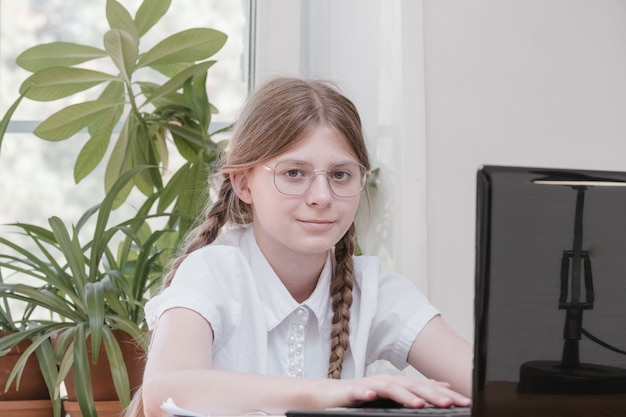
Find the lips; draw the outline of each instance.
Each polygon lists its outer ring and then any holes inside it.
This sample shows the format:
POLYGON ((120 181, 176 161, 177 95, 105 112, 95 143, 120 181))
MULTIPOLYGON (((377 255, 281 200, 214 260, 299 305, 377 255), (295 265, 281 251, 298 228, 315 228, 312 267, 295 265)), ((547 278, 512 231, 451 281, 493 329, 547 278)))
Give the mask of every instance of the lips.
POLYGON ((308 219, 310 220, 299 220, 301 224, 303 224, 304 227, 315 230, 326 230, 331 228, 335 223, 334 221, 328 220, 322 220, 312 219, 314 220, 308 219))
POLYGON ((321 224, 334 223, 334 221, 328 220, 300 220, 301 222, 306 223, 321 224))

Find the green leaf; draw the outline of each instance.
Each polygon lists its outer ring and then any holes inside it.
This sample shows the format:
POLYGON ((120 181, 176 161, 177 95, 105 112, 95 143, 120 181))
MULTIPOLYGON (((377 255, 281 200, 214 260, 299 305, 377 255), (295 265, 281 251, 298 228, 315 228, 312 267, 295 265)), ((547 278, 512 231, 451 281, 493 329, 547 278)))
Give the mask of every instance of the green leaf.
POLYGON ((32 342, 38 346, 36 353, 40 368, 48 389, 50 397, 53 403, 54 417, 61 417, 61 400, 59 395, 56 395, 56 381, 58 377, 58 370, 56 361, 49 336, 46 334, 37 339, 32 342))
POLYGON ((205 201, 207 197, 205 192, 208 174, 206 170, 206 165, 202 162, 197 162, 192 165, 186 177, 186 183, 182 185, 184 187, 177 199, 173 212, 189 214, 191 216, 181 219, 181 233, 185 234, 200 213, 202 205, 201 203, 205 201))
POLYGON ((171 0, 144 0, 137 11, 135 18, 135 23, 139 31, 139 35, 142 36, 150 30, 167 12, 171 4, 171 0))
POLYGON ((200 125, 200 130, 207 133, 211 118, 211 110, 209 104, 209 100, 206 89, 207 72, 205 72, 197 75, 187 81, 184 85, 184 94, 185 102, 200 125))
POLYGON ((180 62, 178 63, 167 64, 159 65, 152 65, 149 67, 160 73, 169 78, 170 78, 192 65, 193 65, 193 62, 180 62))
POLYGON ((138 67, 168 64, 183 62, 193 62, 205 59, 213 55, 221 49, 226 42, 227 36, 223 33, 214 29, 204 28, 192 28, 172 35, 160 42, 147 52, 140 57, 138 67))
MULTIPOLYGON (((8 375, 7 382, 5 389, 9 387, 14 380, 15 382, 15 389, 19 390, 20 386, 21 378, 26 363, 30 357, 35 351, 37 347, 37 345, 30 343, 22 353, 8 375)), ((30 339, 30 337, 25 337, 21 340, 26 340, 30 339)), ((29 331, 28 334, 32 334, 29 331)), ((7 371, 4 368, 3 371, 7 371)), ((23 332, 17 332, 20 333, 25 333, 23 332)))
MULTIPOLYGON (((130 143, 133 166, 147 165, 151 166, 158 167, 161 160, 155 149, 155 144, 149 131, 146 126, 139 124, 134 139, 130 143)), ((157 170, 144 170, 135 177, 135 185, 144 195, 149 196, 153 194, 155 188, 162 189, 162 180, 161 176, 157 170)))
POLYGON ((127 83, 130 83, 131 77, 134 70, 138 54, 138 39, 127 32, 119 29, 112 29, 105 34, 104 39, 105 48, 111 57, 112 60, 120 71, 127 83))
POLYGON ((101 282, 88 282, 85 286, 85 303, 87 310, 92 346, 92 363, 96 363, 99 353, 102 336, 102 329, 105 323, 104 318, 105 313, 104 290, 103 286, 101 282))
MULTIPOLYGON (((48 292, 43 291, 24 284, 9 284, 5 283, 0 285, 0 292, 2 292, 4 297, 27 301, 43 307, 47 310, 55 312, 69 320, 76 321, 81 321, 85 318, 73 309, 70 302, 48 292)), ((7 266, 5 263, 3 267, 7 266)))
POLYGON ((74 177, 76 184, 84 178, 93 171, 103 158, 108 147, 115 123, 116 116, 115 111, 109 111, 109 117, 104 118, 105 122, 100 123, 95 131, 80 151, 74 166, 74 177))
POLYGON ((106 231, 106 227, 112 211, 118 202, 120 193, 124 193, 127 186, 136 174, 148 168, 144 166, 136 167, 125 172, 119 176, 105 196, 100 205, 93 235, 92 247, 90 255, 90 270, 97 270, 97 269, 110 238, 106 231))
POLYGON ((0 122, 0 149, 7 129, 10 122, 10 120, 14 113, 17 108, 24 97, 22 93, 18 98, 10 107, 0 122))
POLYGON ((167 126, 171 133, 177 150, 184 158, 190 161, 194 159, 201 150, 205 147, 203 139, 204 139, 204 135, 195 128, 189 128, 185 126, 179 126, 172 124, 167 126))
MULTIPOLYGON (((134 129, 134 125, 136 122, 136 118, 131 114, 127 119, 114 145, 106 167, 104 183, 105 185, 105 192, 108 193, 122 173, 127 170, 127 167, 130 162, 128 152, 129 132, 134 129)), ((122 201, 117 202, 120 204, 128 195, 134 184, 130 183, 125 187, 125 191, 119 194, 122 199, 122 201)))
MULTIPOLYGON (((120 104, 117 108, 113 120, 103 117, 101 123, 113 124, 116 125, 124 112, 124 107, 126 103, 125 98, 125 84, 121 82, 111 82, 104 89, 97 99, 99 101, 117 102, 120 104)), ((94 123, 88 126, 89 132, 92 136, 100 128, 99 123, 94 123)))
POLYGON ((71 271, 74 284, 82 299, 84 296, 82 293, 87 280, 86 266, 83 251, 78 241, 78 237, 75 228, 71 238, 64 223, 60 218, 54 216, 49 219, 49 223, 63 255, 71 271))
POLYGON ((116 315, 123 316, 127 316, 128 307, 127 303, 122 303, 120 299, 119 294, 118 288, 120 288, 120 284, 113 284, 111 279, 118 279, 124 283, 124 278, 119 276, 118 271, 109 271, 109 275, 105 276, 101 281, 103 285, 104 290, 104 294, 107 305, 107 307, 114 311, 116 315))
POLYGON ((188 79, 195 76, 206 72, 217 61, 207 61, 192 66, 173 77, 154 91, 151 95, 146 98, 146 102, 141 106, 157 101, 161 98, 166 96, 180 89, 188 79))
POLYGON ((35 72, 40 71, 46 68, 59 67, 69 67, 106 56, 106 52, 98 48, 81 44, 64 42, 53 42, 51 43, 37 45, 22 52, 16 59, 16 63, 21 67, 31 72, 35 72))
POLYGON ((108 116, 111 110, 117 111, 121 103, 97 100, 71 105, 55 113, 42 122, 34 131, 35 135, 43 139, 54 141, 64 140, 74 135, 84 128, 94 123, 98 122, 104 117, 108 116))
POLYGON ((183 221, 184 225, 190 226, 194 218, 198 215, 202 205, 202 202, 206 200, 206 188, 208 172, 206 170, 206 166, 199 155, 195 161, 187 163, 180 168, 167 184, 161 194, 157 210, 160 212, 164 211, 175 199, 176 201, 174 212, 189 215, 183 221))
POLYGON ((90 375, 88 356, 86 344, 87 335, 83 324, 76 327, 76 335, 73 344, 73 355, 74 377, 75 384, 77 388, 76 390, 77 398, 83 417, 97 417, 93 396, 93 390, 90 375))
POLYGON ((108 81, 118 80, 118 78, 112 75, 103 72, 79 68, 57 67, 43 69, 34 73, 23 82, 19 89, 20 94, 24 94, 27 98, 38 101, 50 101, 66 97, 108 81))
POLYGON ((109 328, 105 328, 103 332, 103 338, 108 360, 109 360, 112 377, 118 398, 123 408, 126 408, 130 402, 130 391, 129 380, 127 371, 119 344, 119 343, 109 328))
POLYGON ((107 20, 111 29, 118 29, 128 33, 136 42, 138 45, 139 32, 129 12, 116 0, 107 0, 106 7, 106 14, 107 20))

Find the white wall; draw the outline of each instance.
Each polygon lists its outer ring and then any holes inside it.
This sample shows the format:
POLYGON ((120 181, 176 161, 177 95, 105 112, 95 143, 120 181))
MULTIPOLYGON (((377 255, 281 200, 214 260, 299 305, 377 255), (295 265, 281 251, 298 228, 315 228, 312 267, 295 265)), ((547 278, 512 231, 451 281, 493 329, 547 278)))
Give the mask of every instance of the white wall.
POLYGON ((314 0, 304 1, 282 0, 264 0, 258 2, 256 66, 258 80, 277 75, 290 74, 334 80, 359 108, 374 168, 380 168, 380 186, 371 196, 371 212, 364 206, 360 217, 359 241, 365 253, 381 255, 386 269, 400 272, 412 278, 424 292, 428 292, 426 245, 426 171, 423 43, 421 25, 422 4, 417 0, 314 0))
POLYGON ((472 290, 474 226, 474 174, 479 164, 505 164, 547 167, 570 167, 626 171, 626 0, 425 0, 424 5, 427 134, 429 286, 432 301, 445 311, 451 311, 452 320, 468 330, 471 301, 467 294, 472 290))
POLYGON ((362 113, 375 164, 383 168, 381 191, 376 197, 373 216, 382 216, 380 224, 371 224, 366 246, 384 256, 389 267, 414 279, 456 329, 471 340, 473 327, 475 171, 482 164, 498 164, 626 170, 626 0, 611 0, 259 0, 257 67, 261 78, 269 74, 292 73, 330 77, 345 85, 362 113), (383 205, 390 207, 384 216, 383 205))

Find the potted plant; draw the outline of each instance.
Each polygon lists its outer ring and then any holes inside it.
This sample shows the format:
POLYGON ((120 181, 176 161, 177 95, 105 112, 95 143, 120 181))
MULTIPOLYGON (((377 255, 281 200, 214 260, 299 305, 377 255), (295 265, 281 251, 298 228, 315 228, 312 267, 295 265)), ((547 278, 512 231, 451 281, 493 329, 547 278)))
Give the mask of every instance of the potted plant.
MULTIPOLYGON (((99 361, 102 355, 106 354, 107 365, 119 401, 110 398, 102 401, 115 401, 119 412, 128 405, 134 388, 139 386, 142 368, 134 380, 127 372, 129 365, 142 364, 141 358, 124 359, 121 351, 128 350, 143 355, 147 344, 143 306, 151 291, 158 287, 163 266, 178 242, 178 231, 166 229, 152 230, 149 221, 162 216, 148 213, 156 198, 149 198, 134 217, 112 226, 107 226, 116 198, 136 173, 146 167, 136 167, 119 178, 101 203, 86 212, 70 230, 58 216, 49 219, 49 229, 31 224, 17 223, 12 226, 27 236, 38 249, 37 253, 14 243, 6 237, 0 237, 0 267, 31 278, 32 283, 0 281, 0 299, 9 299, 27 302, 30 309, 39 309, 49 313, 47 318, 28 318, 34 325, 31 330, 23 330, 0 338, 0 351, 7 350, 36 335, 38 347, 45 341, 54 340, 53 355, 59 365, 58 371, 41 367, 47 381, 54 381, 54 398, 58 400, 60 383, 65 380, 70 398, 74 394, 83 416, 97 416, 92 380, 97 380, 100 387, 104 381, 91 375, 90 365, 99 361)), ((12 371, 17 375, 23 371, 25 360, 20 360, 12 371)), ((34 352, 34 347, 24 354, 34 352)))
POLYGON ((209 132, 211 117, 217 110, 209 101, 205 86, 208 70, 216 62, 209 59, 225 44, 226 35, 213 29, 193 28, 168 36, 148 50, 142 50, 141 40, 161 19, 170 8, 171 0, 144 0, 133 17, 117 0, 106 0, 105 14, 110 28, 103 36, 103 48, 73 43, 55 42, 35 46, 23 52, 17 59, 18 65, 32 73, 20 86, 20 96, 0 120, 0 145, 15 111, 25 99, 48 101, 79 94, 92 94, 89 100, 61 108, 42 122, 34 132, 40 138, 51 141, 61 141, 85 130, 89 135, 74 165, 74 178, 77 183, 108 157, 104 183, 106 196, 102 202, 85 213, 70 230, 59 217, 50 217, 48 226, 20 223, 11 225, 33 242, 37 250, 30 250, 11 241, 7 235, 0 236, 0 266, 22 276, 31 276, 37 284, 19 283, 17 275, 0 283, 0 300, 22 300, 37 310, 48 311, 48 318, 29 319, 31 327, 0 338, 0 353, 28 338, 34 341, 32 347, 25 351, 11 371, 12 379, 19 378, 27 358, 47 348, 43 371, 55 401, 59 400, 61 382, 69 375, 75 377, 77 402, 84 416, 96 416, 89 364, 106 355, 120 406, 127 406, 132 391, 126 369, 115 334, 123 332, 145 349, 146 342, 143 304, 150 291, 160 285, 160 270, 163 260, 198 215, 205 196, 206 183, 224 146, 224 142, 215 142, 212 137, 220 131, 209 132), (110 227, 108 223, 111 212, 125 201, 132 188, 138 189, 146 200, 134 217, 110 227), (169 154, 174 149, 184 158, 184 163, 166 182, 163 175, 168 169, 169 154), (110 73, 85 69, 82 64, 101 59, 107 60, 115 70, 110 73), (153 232, 151 222, 157 216, 168 221, 163 228, 153 232), (92 226, 86 241, 80 233, 92 226), (54 348, 47 345, 54 336, 54 348), (113 126, 122 126, 119 135, 113 126))
POLYGON ((142 170, 120 193, 119 205, 135 186, 147 197, 157 191, 161 192, 157 208, 162 211, 174 204, 173 212, 188 214, 179 226, 183 233, 191 226, 188 220, 200 212, 206 179, 224 145, 211 140, 217 132, 208 133, 211 117, 217 110, 209 101, 206 90, 207 71, 216 61, 208 59, 222 48, 227 38, 224 33, 210 28, 191 28, 168 36, 144 52, 141 42, 145 34, 157 24, 170 8, 171 0, 145 0, 140 4, 134 17, 116 0, 106 0, 105 15, 110 28, 103 36, 103 47, 63 42, 41 44, 28 49, 17 57, 16 64, 32 73, 19 87, 20 95, 0 121, 0 145, 13 114, 24 98, 39 101, 51 101, 78 94, 92 96, 87 100, 58 109, 34 129, 34 135, 49 141, 62 141, 86 130, 89 136, 77 158, 74 168, 74 178, 77 183, 86 176, 108 156, 104 181, 105 191, 109 191, 117 178, 137 165, 159 166, 160 170, 142 170), (170 141, 185 162, 164 185, 163 174, 169 170, 170 141), (105 72, 84 68, 84 63, 105 59, 115 71, 105 72), (117 125, 122 125, 119 135, 115 130, 117 125))
MULTIPOLYGON (((49 340, 38 338, 38 334, 34 333, 32 338, 38 339, 34 344, 30 338, 26 338, 0 355, 0 414, 4 417, 24 416, 35 417, 60 417, 60 400, 51 401, 55 393, 54 383, 56 372, 56 366, 51 345, 49 340), (47 381, 41 368, 50 367, 46 373, 49 377, 47 381), (32 355, 33 351, 37 355, 32 355)), ((31 304, 25 307, 20 318, 14 318, 9 300, 5 298, 0 298, 0 337, 5 337, 26 330, 30 322, 29 317, 33 310, 31 304)), ((0 270, 0 285, 3 281, 2 274, 0 270)))

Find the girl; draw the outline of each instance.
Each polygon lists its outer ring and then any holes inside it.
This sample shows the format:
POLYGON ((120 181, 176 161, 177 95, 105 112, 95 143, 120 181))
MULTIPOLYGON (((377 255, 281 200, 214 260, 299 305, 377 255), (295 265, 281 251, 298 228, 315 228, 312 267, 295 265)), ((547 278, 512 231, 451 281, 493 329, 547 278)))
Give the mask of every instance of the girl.
POLYGON ((197 227, 164 281, 164 289, 146 305, 146 316, 153 333, 144 376, 142 395, 146 417, 165 416, 160 406, 170 396, 178 406, 203 414, 228 414, 258 411, 281 413, 288 409, 352 406, 379 398, 389 398, 410 407, 423 407, 427 402, 441 407, 470 405, 472 353, 470 344, 452 332, 432 306, 405 277, 381 272, 376 257, 353 257, 355 246, 355 216, 370 167, 359 116, 354 104, 327 83, 280 77, 262 86, 249 99, 235 127, 221 175, 222 182, 216 202, 207 210, 204 222, 197 227), (385 375, 365 376, 367 364, 384 358, 399 368, 412 365, 431 380, 385 375))

